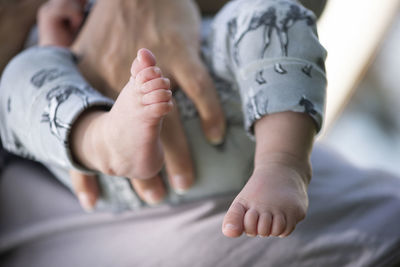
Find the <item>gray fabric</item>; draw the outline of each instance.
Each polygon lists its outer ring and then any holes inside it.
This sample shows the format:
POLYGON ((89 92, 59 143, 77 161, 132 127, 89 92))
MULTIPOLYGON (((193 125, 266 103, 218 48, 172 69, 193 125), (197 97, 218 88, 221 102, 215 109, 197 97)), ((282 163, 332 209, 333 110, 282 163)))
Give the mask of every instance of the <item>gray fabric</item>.
POLYGON ((85 214, 80 208, 78 202, 73 195, 55 181, 47 171, 30 162, 15 162, 5 168, 0 185, 0 265, 6 267, 29 266, 69 266, 83 267, 92 266, 165 266, 169 267, 204 266, 220 266, 307 267, 311 266, 342 267, 369 267, 392 266, 400 262, 400 229, 398 225, 400 218, 400 179, 380 171, 358 169, 350 165, 339 156, 317 144, 312 157, 314 176, 309 188, 310 206, 307 217, 289 238, 250 238, 243 236, 237 239, 228 239, 221 234, 222 219, 235 194, 209 198, 175 206, 167 205, 114 215, 103 213, 85 214))
POLYGON ((69 134, 73 123, 82 112, 92 107, 97 106, 108 110, 112 105, 113 101, 101 95, 87 84, 77 69, 73 54, 69 50, 55 47, 34 47, 23 52, 11 61, 3 73, 1 82, 0 101, 1 112, 0 131, 4 148, 12 152, 22 156, 51 164, 55 164, 64 168, 80 168, 73 161, 69 146, 69 134))
POLYGON ((304 112, 310 115, 314 120, 319 131, 321 127, 325 100, 326 81, 324 64, 327 53, 318 40, 314 14, 294 1, 288 0, 237 0, 229 2, 217 15, 213 23, 212 31, 209 37, 209 44, 211 52, 209 57, 211 66, 217 76, 232 82, 233 88, 238 88, 241 95, 244 113, 245 127, 251 134, 253 123, 264 115, 287 111, 304 112))

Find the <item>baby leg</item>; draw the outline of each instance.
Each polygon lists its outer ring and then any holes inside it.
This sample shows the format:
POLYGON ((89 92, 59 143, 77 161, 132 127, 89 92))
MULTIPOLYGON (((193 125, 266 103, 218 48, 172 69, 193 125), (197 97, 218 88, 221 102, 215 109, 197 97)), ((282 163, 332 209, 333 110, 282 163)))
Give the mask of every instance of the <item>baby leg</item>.
POLYGON ((235 84, 241 93, 246 131, 256 136, 256 150, 254 171, 248 182, 233 202, 225 217, 222 230, 226 236, 235 237, 245 232, 249 235, 274 236, 288 236, 297 223, 304 218, 308 206, 307 187, 311 174, 309 158, 314 136, 321 124, 326 83, 324 68, 325 51, 317 39, 314 14, 296 2, 287 0, 266 1, 262 0, 237 0, 231 2, 218 14, 214 23, 211 45, 213 53, 212 64, 217 75, 235 84))

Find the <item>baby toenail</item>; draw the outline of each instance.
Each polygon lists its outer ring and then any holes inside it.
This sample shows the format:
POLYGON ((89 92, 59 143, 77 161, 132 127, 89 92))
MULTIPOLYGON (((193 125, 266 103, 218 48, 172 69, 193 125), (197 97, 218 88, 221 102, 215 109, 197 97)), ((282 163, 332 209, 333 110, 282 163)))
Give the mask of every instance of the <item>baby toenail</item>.
POLYGON ((237 230, 240 228, 236 225, 232 224, 225 224, 224 227, 224 229, 229 230, 237 230))
POLYGON ((156 68, 155 66, 154 71, 156 74, 161 74, 161 69, 157 67, 156 68))
POLYGON ((250 237, 255 237, 257 235, 251 234, 246 233, 247 236, 250 237))
POLYGON ((139 49, 137 53, 137 58, 140 63, 144 62, 143 61, 142 53, 139 52, 143 49, 139 49))
POLYGON ((163 78, 163 80, 166 86, 169 87, 170 83, 170 80, 167 78, 163 78))

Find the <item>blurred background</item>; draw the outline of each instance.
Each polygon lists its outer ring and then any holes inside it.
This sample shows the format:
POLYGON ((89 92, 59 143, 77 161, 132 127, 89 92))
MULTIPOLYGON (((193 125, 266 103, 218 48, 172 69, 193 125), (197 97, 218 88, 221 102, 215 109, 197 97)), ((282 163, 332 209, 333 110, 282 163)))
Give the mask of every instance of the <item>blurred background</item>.
POLYGON ((387 170, 400 176, 400 12, 398 0, 353 0, 349 1, 339 0, 329 1, 325 11, 318 25, 321 41, 328 51, 327 69, 328 77, 328 93, 327 118, 324 129, 319 137, 320 141, 332 147, 352 162, 360 166, 368 168, 379 168, 387 170))

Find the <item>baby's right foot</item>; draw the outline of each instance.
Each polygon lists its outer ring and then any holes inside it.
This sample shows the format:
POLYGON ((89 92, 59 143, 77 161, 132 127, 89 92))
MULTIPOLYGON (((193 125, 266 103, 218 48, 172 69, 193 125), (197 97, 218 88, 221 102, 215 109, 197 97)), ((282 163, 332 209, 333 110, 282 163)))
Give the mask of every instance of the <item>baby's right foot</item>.
POLYGON ((103 142, 97 152, 100 154, 100 171, 110 175, 124 176, 131 178, 150 178, 156 175, 160 170, 163 164, 163 153, 160 141, 160 131, 163 117, 172 109, 172 94, 170 90, 170 83, 168 79, 163 77, 160 69, 155 66, 156 62, 153 54, 148 49, 141 49, 133 63, 131 69, 131 76, 129 81, 120 94, 110 112, 105 113, 102 118, 103 142))

